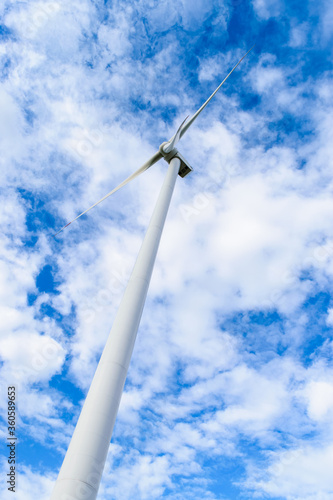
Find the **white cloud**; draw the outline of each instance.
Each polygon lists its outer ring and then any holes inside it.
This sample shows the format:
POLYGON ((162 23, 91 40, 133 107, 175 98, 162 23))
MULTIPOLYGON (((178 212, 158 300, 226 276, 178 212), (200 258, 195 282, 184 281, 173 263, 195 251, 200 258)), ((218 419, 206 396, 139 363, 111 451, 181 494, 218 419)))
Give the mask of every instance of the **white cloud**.
POLYGON ((291 29, 290 35, 290 39, 289 43, 291 47, 293 47, 298 48, 306 45, 309 31, 309 27, 308 23, 302 23, 300 24, 295 24, 291 29))
MULTIPOLYGON (((16 485, 15 492, 9 491, 8 492, 7 485, 3 488, 2 495, 3 500, 9 500, 13 498, 13 496, 18 500, 34 500, 37 498, 41 500, 46 500, 50 497, 54 482, 55 479, 53 475, 44 475, 32 470, 30 467, 22 466, 16 469, 16 485)), ((1 475, 3 479, 9 471, 8 463, 4 462, 3 461, 1 469, 1 475)))
POLYGON ((156 498, 162 496, 166 488, 170 483, 168 475, 170 465, 169 461, 169 457, 165 456, 155 457, 147 455, 141 456, 133 451, 127 458, 127 462, 126 466, 118 471, 117 477, 112 477, 112 472, 106 471, 108 477, 112 485, 108 486, 102 484, 100 493, 102 498, 122 498, 125 500, 138 496, 143 499, 156 498), (131 481, 127 480, 130 473, 131 481))
POLYGON ((25 331, 21 331, 5 337, 0 340, 0 353, 2 360, 5 364, 3 368, 9 381, 13 383, 31 382, 49 380, 55 373, 59 372, 63 364, 65 356, 65 351, 60 344, 50 337, 45 335, 41 336, 36 333, 32 333, 25 331))
POLYGON ((186 30, 195 30, 202 26, 209 16, 214 13, 214 24, 218 25, 225 29, 227 16, 228 15, 226 7, 219 2, 214 1, 208 2, 201 0, 193 0, 189 3, 187 0, 183 0, 176 5, 171 0, 163 0, 154 5, 153 4, 147 12, 146 8, 145 1, 138 2, 140 10, 148 20, 150 28, 153 32, 165 32, 172 29, 176 24, 180 25, 186 30))
POLYGON ((252 80, 255 89, 258 93, 263 94, 272 92, 276 93, 281 90, 281 88, 285 82, 285 75, 282 69, 274 66, 275 61, 276 62, 275 58, 269 54, 262 54, 260 58, 260 65, 256 66, 251 72, 250 76, 252 80))
POLYGON ((330 2, 326 0, 322 3, 322 7, 320 10, 321 22, 322 30, 320 30, 320 34, 324 43, 326 43, 330 41, 332 37, 333 17, 333 10, 331 2, 330 2))
POLYGON ((118 57, 123 56, 131 49, 131 45, 128 39, 128 33, 130 29, 127 22, 126 18, 123 16, 118 16, 115 23, 116 27, 112 28, 106 25, 101 26, 98 32, 98 36, 101 44, 105 44, 107 51, 107 55, 106 57, 110 60, 115 59, 118 57))
MULTIPOLYGON (((14 154, 17 159, 18 152, 22 151, 22 147, 20 146, 23 126, 23 120, 21 110, 4 85, 0 85, 0 106, 1 110, 0 125, 0 144, 1 150, 6 150, 9 158, 13 158, 14 154)), ((8 167, 2 157, 5 172, 8 167)))
POLYGON ((326 417, 328 412, 333 408, 333 384, 324 380, 322 381, 311 381, 307 389, 308 396, 309 400, 308 411, 309 416, 315 420, 320 420, 326 417))
POLYGON ((291 450, 274 454, 274 462, 262 475, 261 471, 256 471, 256 475, 248 481, 247 486, 272 497, 278 496, 282 496, 288 500, 310 500, 321 499, 325 500, 331 498, 333 491, 333 482, 331 472, 331 466, 333 455, 333 449, 332 445, 323 445, 318 448, 304 445, 305 446, 291 450))
POLYGON ((331 326, 333 325, 333 309, 329 309, 328 312, 327 320, 326 320, 328 325, 331 326))
POLYGON ((253 0, 253 6, 255 11, 259 17, 264 19, 266 20, 272 17, 277 17, 281 12, 283 8, 281 4, 280 0, 253 0))

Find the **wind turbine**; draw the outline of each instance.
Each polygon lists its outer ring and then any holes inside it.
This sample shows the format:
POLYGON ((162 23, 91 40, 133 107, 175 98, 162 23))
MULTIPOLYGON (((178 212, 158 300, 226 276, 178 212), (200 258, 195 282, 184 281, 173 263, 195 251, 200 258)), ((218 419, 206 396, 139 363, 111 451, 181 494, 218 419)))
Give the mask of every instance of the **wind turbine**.
POLYGON ((51 496, 51 500, 95 500, 97 495, 116 417, 136 337, 163 228, 173 192, 177 176, 185 177, 193 169, 178 151, 175 146, 235 69, 253 48, 253 46, 238 62, 208 99, 189 120, 185 119, 171 139, 161 144, 158 150, 147 162, 109 193, 58 231, 55 236, 67 226, 163 158, 170 164, 143 242, 108 338, 85 401, 51 496))

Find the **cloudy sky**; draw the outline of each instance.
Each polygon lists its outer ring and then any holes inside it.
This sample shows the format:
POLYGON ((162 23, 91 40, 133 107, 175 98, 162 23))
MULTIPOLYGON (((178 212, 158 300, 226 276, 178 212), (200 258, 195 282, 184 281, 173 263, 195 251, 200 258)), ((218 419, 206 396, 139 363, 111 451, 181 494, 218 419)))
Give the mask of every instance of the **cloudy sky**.
MULTIPOLYGON (((185 117, 195 111, 254 42, 256 46, 183 139, 179 149, 195 169, 189 177, 178 179, 161 244, 120 408, 98 499, 103 500, 205 499, 214 500, 252 499, 325 500, 333 499, 333 301, 330 296, 333 284, 332 56, 333 6, 329 0, 308 1, 266 0, 145 0, 127 1, 75 0, 67 1, 3 0, 0 7, 0 123, 1 232, 0 279, 1 440, 7 442, 6 410, 8 385, 17 387, 18 480, 15 500, 48 500, 154 206, 168 164, 162 161, 53 239, 54 232, 117 185, 150 157, 164 140, 168 140, 185 117)), ((8 452, 3 445, 1 459, 1 499, 14 498, 5 488, 8 452)))

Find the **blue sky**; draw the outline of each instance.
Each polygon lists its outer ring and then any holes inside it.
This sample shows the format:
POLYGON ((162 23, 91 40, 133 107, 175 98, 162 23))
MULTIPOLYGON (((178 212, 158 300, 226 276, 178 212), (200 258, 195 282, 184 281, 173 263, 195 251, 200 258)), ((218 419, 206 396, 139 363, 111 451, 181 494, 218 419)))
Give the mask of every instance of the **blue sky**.
MULTIPOLYGON (((0 141, 1 154, 0 355, 2 442, 6 442, 6 386, 17 385, 19 475, 15 500, 48 499, 148 223, 167 165, 162 161, 53 239, 54 232, 105 194, 146 161, 164 140, 168 140, 185 117, 193 114, 251 45, 257 44, 181 142, 180 150, 195 170, 189 177, 178 179, 161 244, 113 436, 98 499, 185 499, 225 500, 246 499, 328 500, 333 498, 332 462, 333 458, 333 304, 331 296, 333 280, 332 58, 333 6, 328 0, 315 2, 272 0, 103 2, 83 0, 45 2, 4 0, 0 7, 0 141)), ((11 498, 6 490, 7 450, 1 448, 1 498, 11 498)))

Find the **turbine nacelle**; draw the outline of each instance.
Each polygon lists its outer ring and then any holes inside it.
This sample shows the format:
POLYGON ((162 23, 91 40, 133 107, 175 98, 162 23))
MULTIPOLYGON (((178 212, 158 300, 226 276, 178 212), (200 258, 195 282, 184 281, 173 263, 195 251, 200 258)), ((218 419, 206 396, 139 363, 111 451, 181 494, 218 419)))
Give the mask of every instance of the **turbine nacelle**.
POLYGON ((165 147, 168 145, 170 141, 161 144, 159 148, 159 151, 163 157, 166 162, 169 163, 175 157, 179 159, 181 163, 178 175, 183 178, 187 175, 193 170, 192 168, 185 158, 181 155, 177 149, 178 148, 174 148, 169 152, 165 152, 164 146, 165 147))

